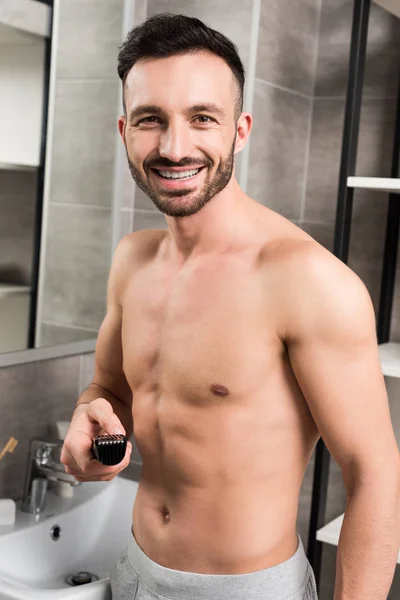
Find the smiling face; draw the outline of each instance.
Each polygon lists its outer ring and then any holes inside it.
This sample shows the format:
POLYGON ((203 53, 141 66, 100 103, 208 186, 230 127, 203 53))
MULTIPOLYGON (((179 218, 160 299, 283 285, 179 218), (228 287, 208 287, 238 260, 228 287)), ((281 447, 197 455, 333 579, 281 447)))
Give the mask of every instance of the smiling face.
POLYGON ((179 217, 191 215, 197 212, 230 182, 233 170, 237 127, 235 111, 239 92, 237 82, 228 64, 218 56, 205 51, 163 58, 149 58, 138 61, 129 72, 125 85, 125 96, 127 119, 120 117, 118 121, 119 129, 125 144, 129 167, 133 178, 137 184, 151 199, 160 211, 170 216, 179 217))

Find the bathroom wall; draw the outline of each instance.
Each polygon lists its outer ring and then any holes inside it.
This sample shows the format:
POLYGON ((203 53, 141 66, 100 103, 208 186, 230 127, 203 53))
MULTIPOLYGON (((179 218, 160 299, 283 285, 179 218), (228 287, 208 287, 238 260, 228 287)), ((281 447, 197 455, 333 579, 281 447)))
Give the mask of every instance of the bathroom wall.
POLYGON ((41 266, 39 306, 41 320, 38 326, 39 334, 36 346, 94 338, 105 314, 106 287, 111 258, 111 237, 114 161, 117 127, 116 122, 120 81, 116 70, 118 46, 122 41, 123 0, 59 0, 55 6, 53 58, 53 67, 56 73, 54 111, 49 132, 46 179, 50 183, 49 201, 45 209, 43 236, 46 242, 42 247, 44 261, 41 266))

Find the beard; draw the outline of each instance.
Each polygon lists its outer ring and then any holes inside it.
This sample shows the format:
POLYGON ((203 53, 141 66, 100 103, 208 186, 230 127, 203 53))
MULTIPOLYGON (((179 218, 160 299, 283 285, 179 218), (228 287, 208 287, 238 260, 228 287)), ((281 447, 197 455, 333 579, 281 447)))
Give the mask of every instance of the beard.
MULTIPOLYGON (((192 215, 196 213, 217 194, 224 189, 231 179, 234 165, 234 159, 235 137, 230 152, 227 158, 221 161, 213 178, 209 180, 209 172, 205 183, 189 204, 185 205, 182 203, 174 203, 173 198, 177 197, 182 197, 193 193, 193 189, 171 190, 165 190, 161 192, 153 187, 148 177, 143 176, 130 159, 125 145, 128 164, 133 179, 138 186, 153 202, 158 209, 163 213, 169 216, 176 217, 183 217, 192 215)), ((187 158, 182 159, 179 163, 175 163, 165 158, 161 158, 151 163, 157 164, 158 168, 163 167, 180 167, 200 164, 198 160, 187 158)), ((211 166, 213 162, 210 161, 205 164, 206 169, 211 166)))

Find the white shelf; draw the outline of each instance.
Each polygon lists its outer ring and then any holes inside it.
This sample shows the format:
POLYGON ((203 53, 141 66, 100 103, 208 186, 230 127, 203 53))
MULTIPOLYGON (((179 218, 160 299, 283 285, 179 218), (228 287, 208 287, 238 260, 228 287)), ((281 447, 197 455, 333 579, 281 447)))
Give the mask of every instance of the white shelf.
POLYGON ((1 283, 0 284, 0 298, 4 297, 8 297, 9 295, 25 293, 28 293, 32 290, 29 286, 17 284, 1 283))
POLYGON ((400 378, 400 343, 389 342, 388 343, 380 344, 378 346, 380 361, 383 375, 393 377, 400 378))
MULTIPOLYGON (((7 165, 40 165, 40 157, 43 113, 45 68, 45 38, 18 30, 18 40, 10 41, 12 36, 2 36, 7 27, 3 25, 0 30, 0 163, 7 165), (4 39, 9 41, 7 44, 4 39)), ((0 10, 2 7, 2 0, 0 0, 0 10)), ((13 27, 8 27, 12 31, 13 27)))
POLYGON ((400 17, 400 5, 399 0, 374 0, 376 4, 377 4, 389 12, 398 17, 400 17))
POLYGON ((5 170, 26 171, 30 171, 34 172, 38 169, 39 165, 30 165, 22 164, 10 163, 6 163, 0 162, 0 170, 5 170))
POLYGON ((400 193, 400 178, 388 178, 366 177, 347 177, 347 186, 360 189, 366 189, 385 192, 394 193, 400 193))
MULTIPOLYGON (((344 517, 344 513, 322 527, 321 529, 317 530, 316 537, 317 540, 323 542, 328 543, 332 545, 338 546, 340 533, 343 522, 344 517)), ((400 564, 400 551, 398 554, 397 563, 400 564)))
POLYGON ((18 3, 13 0, 1 0, 0 5, 0 38, 3 43, 20 43, 21 39, 21 33, 31 34, 33 38, 39 36, 44 39, 50 35, 51 15, 51 7, 45 4, 31 0, 18 0, 18 3))

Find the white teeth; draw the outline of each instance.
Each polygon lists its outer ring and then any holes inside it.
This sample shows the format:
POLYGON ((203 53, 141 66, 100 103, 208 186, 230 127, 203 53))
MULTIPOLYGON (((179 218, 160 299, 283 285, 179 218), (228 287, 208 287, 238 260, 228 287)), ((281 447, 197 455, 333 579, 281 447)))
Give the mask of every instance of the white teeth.
POLYGON ((158 170, 157 168, 157 171, 162 177, 176 179, 181 179, 185 178, 190 177, 198 173, 200 169, 196 169, 192 170, 177 172, 172 171, 158 170))

